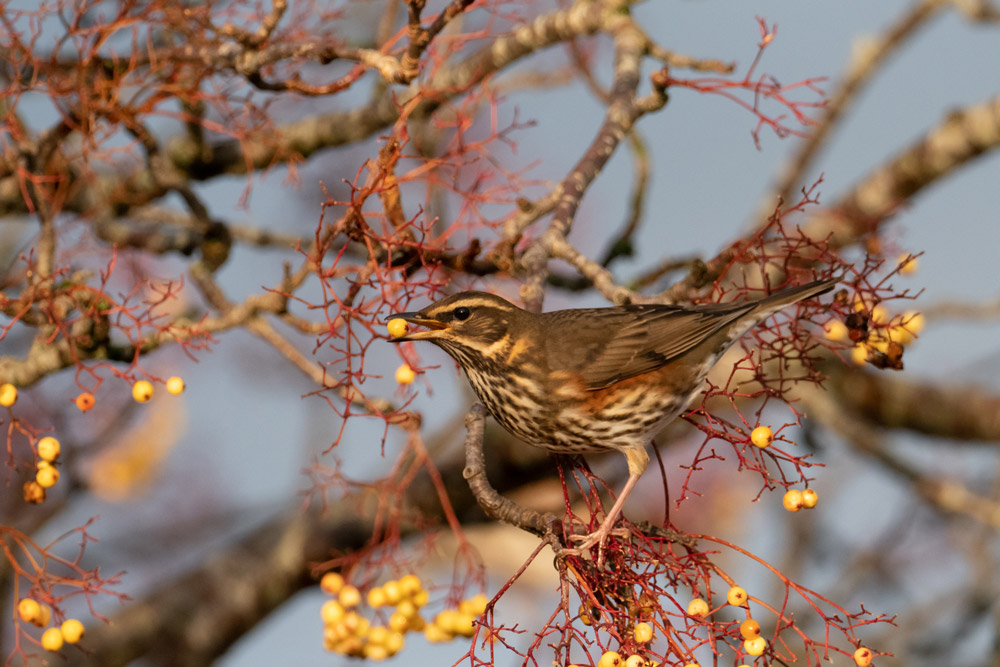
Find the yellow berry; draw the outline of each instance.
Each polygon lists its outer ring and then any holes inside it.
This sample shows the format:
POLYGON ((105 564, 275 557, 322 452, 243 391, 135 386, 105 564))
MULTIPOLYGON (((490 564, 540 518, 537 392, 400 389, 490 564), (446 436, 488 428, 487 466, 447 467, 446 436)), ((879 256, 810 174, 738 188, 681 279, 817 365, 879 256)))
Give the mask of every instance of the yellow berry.
POLYGON ((369 643, 369 644, 364 645, 363 652, 363 656, 369 660, 378 661, 382 661, 389 657, 389 651, 383 646, 369 643))
POLYGON ((389 635, 389 629, 384 626, 371 626, 367 634, 368 640, 371 644, 384 645, 389 635))
POLYGON ((748 596, 746 590, 739 586, 732 586, 727 593, 727 603, 733 606, 742 606, 747 603, 748 596))
POLYGON ((324 647, 343 655, 355 657, 362 657, 364 645, 358 637, 348 636, 331 639, 324 635, 324 647))
POLYGON ((908 331, 915 336, 919 335, 925 326, 926 320, 923 314, 915 311, 907 311, 903 316, 902 321, 902 325, 908 331))
POLYGON ((452 633, 446 631, 435 623, 427 623, 424 628, 424 635, 428 642, 433 643, 439 643, 451 641, 454 636, 452 633))
POLYGON ((693 617, 702 618, 706 617, 709 613, 710 608, 707 602, 703 599, 699 598, 695 598, 688 603, 687 610, 687 614, 693 617))
POLYGON ((637 643, 646 643, 652 640, 653 633, 653 627, 648 623, 642 622, 636 624, 633 631, 633 635, 637 643))
POLYGON ((791 512, 797 512, 804 506, 803 496, 801 491, 794 489, 790 489, 784 494, 783 501, 783 505, 785 509, 791 512))
POLYGON ((40 616, 40 606, 38 602, 31 598, 24 598, 19 601, 17 608, 18 614, 22 621, 32 623, 40 616))
POLYGON ((893 319, 899 322, 887 330, 886 334, 889 340, 893 341, 905 346, 913 342, 914 337, 911 331, 901 324, 902 317, 893 319))
POLYGON ((341 627, 341 631, 345 636, 354 635, 358 629, 360 617, 355 611, 345 612, 345 613, 339 623, 341 627))
POLYGON ((321 577, 320 585, 321 589, 325 592, 332 595, 338 594, 343 587, 344 583, 343 576, 336 572, 328 572, 321 577))
POLYGON ((361 616, 355 611, 351 611, 346 613, 342 622, 349 633, 358 637, 364 637, 367 633, 370 627, 370 620, 361 616))
POLYGON ((64 641, 63 636, 59 629, 55 627, 46 629, 41 638, 41 644, 44 649, 48 651, 58 651, 62 648, 64 641))
POLYGON ((405 596, 412 596, 418 593, 423 588, 422 583, 419 577, 413 574, 408 574, 399 579, 399 584, 402 591, 405 596))
POLYGON ((870 336, 866 342, 868 347, 882 353, 886 353, 888 352, 890 340, 879 331, 870 336))
POLYGON ((625 667, 644 667, 648 664, 646 660, 643 656, 636 654, 632 654, 626 659, 624 663, 625 667))
POLYGON ((873 323, 880 324, 888 322, 890 318, 888 311, 883 304, 878 304, 873 307, 871 311, 870 318, 873 323))
POLYGON ((183 379, 178 376, 173 376, 168 379, 166 383, 166 391, 172 395, 178 395, 184 392, 186 387, 183 379))
POLYGON ((458 614, 457 610, 451 609, 445 609, 434 616, 433 624, 452 635, 455 635, 454 626, 454 616, 458 614))
POLYGON ((412 596, 412 601, 418 608, 426 605, 429 599, 429 594, 426 589, 422 589, 412 596))
POLYGON ((77 619, 70 618, 63 622, 60 628, 61 633, 66 643, 73 644, 78 643, 85 633, 84 625, 77 619))
POLYGON ((759 623, 753 619, 747 619, 741 623, 739 630, 742 637, 746 640, 750 640, 759 636, 761 631, 759 623))
POLYGON ((328 630, 324 630, 323 641, 323 646, 324 650, 334 652, 339 652, 339 645, 337 640, 331 636, 328 630))
POLYGON ((834 319, 828 322, 824 327, 826 338, 833 341, 846 341, 849 337, 849 332, 843 321, 834 319))
POLYGON ((384 606, 387 602, 385 590, 380 587, 376 587, 369 590, 367 597, 369 606, 376 608, 384 606))
POLYGON ((814 489, 809 488, 802 490, 802 499, 803 507, 810 509, 816 506, 818 502, 818 494, 814 489))
POLYGON ((418 612, 418 607, 411 599, 403 599, 396 607, 396 613, 398 613, 409 619, 415 617, 418 612))
POLYGON ((361 601, 361 595, 359 590, 353 585, 345 585, 341 590, 339 594, 339 602, 346 608, 356 607, 361 601))
POLYGON ((697 664, 699 663, 688 663, 683 667, 701 667, 697 664))
POLYGON ((439 613, 435 618, 435 624, 436 624, 451 635, 465 635, 468 631, 472 624, 472 619, 471 615, 464 614, 455 609, 447 609, 439 613))
POLYGON ((476 617, 472 614, 464 612, 458 612, 454 619, 454 630, 455 634, 465 637, 471 637, 475 634, 476 626, 476 617))
MULTIPOLYGON (((45 467, 39 467, 37 471, 35 480, 39 486, 45 489, 53 487, 59 480, 60 475, 58 469, 48 463, 45 467)), ((39 463, 45 463, 44 461, 39 463)))
POLYGON ((349 633, 343 625, 342 623, 334 623, 330 624, 324 624, 323 634, 325 647, 326 645, 329 650, 334 650, 333 645, 342 641, 349 633))
POLYGON ((766 640, 760 636, 755 637, 755 638, 744 641, 744 651, 748 654, 754 656, 759 656, 763 654, 767 646, 766 640))
POLYGON ((11 407, 16 403, 18 395, 17 387, 9 383, 0 384, 0 406, 7 407, 11 407))
POLYGON ((410 627, 410 618, 397 610, 396 612, 392 613, 387 624, 391 630, 395 632, 405 632, 410 627))
POLYGON ((386 601, 389 605, 395 606, 402 600, 403 596, 402 589, 398 581, 390 580, 385 583, 382 587, 385 595, 386 601))
POLYGON ((387 328, 390 335, 394 338, 398 338, 406 335, 409 331, 409 326, 407 322, 400 318, 394 318, 387 323, 387 328))
POLYGON ((474 596, 469 600, 472 605, 474 614, 478 616, 484 614, 489 604, 489 600, 485 594, 480 593, 474 596))
POLYGON ((860 647, 854 652, 853 657, 855 662, 858 667, 866 667, 871 664, 873 657, 872 651, 865 647, 860 647))
POLYGON ((622 660, 620 654, 614 651, 606 651, 601 657, 596 667, 618 667, 622 664, 622 660))
POLYGON ((96 402, 94 396, 90 393, 85 392, 78 395, 74 400, 76 407, 82 412, 86 412, 93 408, 96 402))
POLYGON ((384 645, 390 656, 399 652, 403 647, 405 643, 405 639, 402 631, 396 631, 390 633, 386 639, 384 645))
POLYGON ((906 253, 898 257, 897 261, 899 265, 899 273, 902 275, 912 275, 918 270, 919 266, 918 259, 906 253))
POLYGON ((488 602, 487 597, 483 594, 478 594, 464 601, 463 600, 459 607, 460 611, 464 612, 476 617, 480 616, 485 612, 488 602))
POLYGON ((38 457, 45 461, 52 462, 59 456, 61 450, 61 446, 58 440, 50 436, 47 436, 40 439, 37 444, 38 457))
POLYGON ((139 380, 132 386, 132 393, 134 400, 140 403, 146 403, 152 398, 154 391, 153 385, 149 381, 143 380, 139 380))
POLYGON ((864 344, 860 343, 852 347, 850 354, 852 362, 857 365, 861 366, 867 363, 868 355, 868 349, 864 344))
POLYGON ((331 625, 342 621, 345 616, 345 610, 343 605, 336 600, 329 600, 321 606, 321 617, 324 623, 331 625))
POLYGON ((407 385, 412 383, 416 379, 416 374, 410 366, 405 363, 398 367, 395 373, 396 382, 402 385, 407 385))
POLYGON ((766 426, 757 426, 751 433, 751 442, 756 446, 762 449, 766 448, 772 444, 774 437, 772 430, 766 426))
POLYGON ((33 622, 33 624, 39 627, 44 627, 48 625, 51 619, 52 611, 51 607, 45 604, 40 604, 39 609, 39 613, 33 622))
POLYGON ((579 607, 578 613, 580 620, 584 625, 589 626, 592 624, 592 620, 587 608, 583 603, 579 607))

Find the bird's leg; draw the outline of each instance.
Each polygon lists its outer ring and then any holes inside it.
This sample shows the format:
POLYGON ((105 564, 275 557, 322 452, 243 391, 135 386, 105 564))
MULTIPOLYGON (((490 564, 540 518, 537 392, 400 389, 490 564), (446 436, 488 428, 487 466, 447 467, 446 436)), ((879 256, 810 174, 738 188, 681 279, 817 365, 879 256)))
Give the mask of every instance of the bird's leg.
POLYGON ((579 555, 596 544, 598 548, 597 568, 603 567, 604 545, 622 509, 629 494, 645 470, 648 463, 648 456, 644 443, 636 447, 630 448, 624 452, 628 461, 629 476, 620 494, 597 530, 585 536, 571 536, 570 539, 579 544, 572 550, 579 555))
POLYGON ((630 474, 628 479, 620 494, 597 530, 587 535, 576 535, 569 538, 578 544, 572 551, 581 553, 597 544, 598 548, 598 557, 597 564, 599 568, 603 565, 604 545, 619 515, 630 492, 638 480, 641 474, 630 474))

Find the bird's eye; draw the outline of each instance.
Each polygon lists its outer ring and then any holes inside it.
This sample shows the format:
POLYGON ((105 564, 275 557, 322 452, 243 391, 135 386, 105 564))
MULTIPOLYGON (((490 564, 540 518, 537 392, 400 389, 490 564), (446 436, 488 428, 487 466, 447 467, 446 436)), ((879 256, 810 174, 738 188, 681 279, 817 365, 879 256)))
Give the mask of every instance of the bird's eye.
POLYGON ((462 306, 457 308, 453 312, 453 317, 458 320, 462 321, 468 319, 471 314, 470 308, 462 306))

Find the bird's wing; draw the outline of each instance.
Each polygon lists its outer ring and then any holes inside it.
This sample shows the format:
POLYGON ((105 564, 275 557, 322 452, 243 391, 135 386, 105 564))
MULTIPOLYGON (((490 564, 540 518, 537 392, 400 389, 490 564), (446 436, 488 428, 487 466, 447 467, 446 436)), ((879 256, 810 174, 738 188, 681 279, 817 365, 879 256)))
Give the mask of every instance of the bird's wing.
POLYGON ((694 309, 660 305, 638 305, 609 309, 584 309, 557 311, 545 314, 550 320, 551 331, 558 331, 546 343, 550 371, 564 370, 579 373, 588 389, 595 390, 658 368, 699 345, 756 307, 754 303, 701 306, 694 309))

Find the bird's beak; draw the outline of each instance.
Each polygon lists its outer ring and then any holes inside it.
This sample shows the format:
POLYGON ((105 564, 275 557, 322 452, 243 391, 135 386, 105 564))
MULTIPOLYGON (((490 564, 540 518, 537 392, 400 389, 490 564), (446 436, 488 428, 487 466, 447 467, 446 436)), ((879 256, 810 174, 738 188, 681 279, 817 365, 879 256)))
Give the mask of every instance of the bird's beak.
POLYGON ((425 317, 419 312, 411 312, 409 313, 400 313, 389 316, 386 321, 397 319, 403 319, 408 323, 426 327, 427 330, 411 332, 404 336, 390 339, 390 342, 399 342, 419 340, 426 340, 440 337, 439 332, 447 329, 448 325, 438 320, 425 317))

